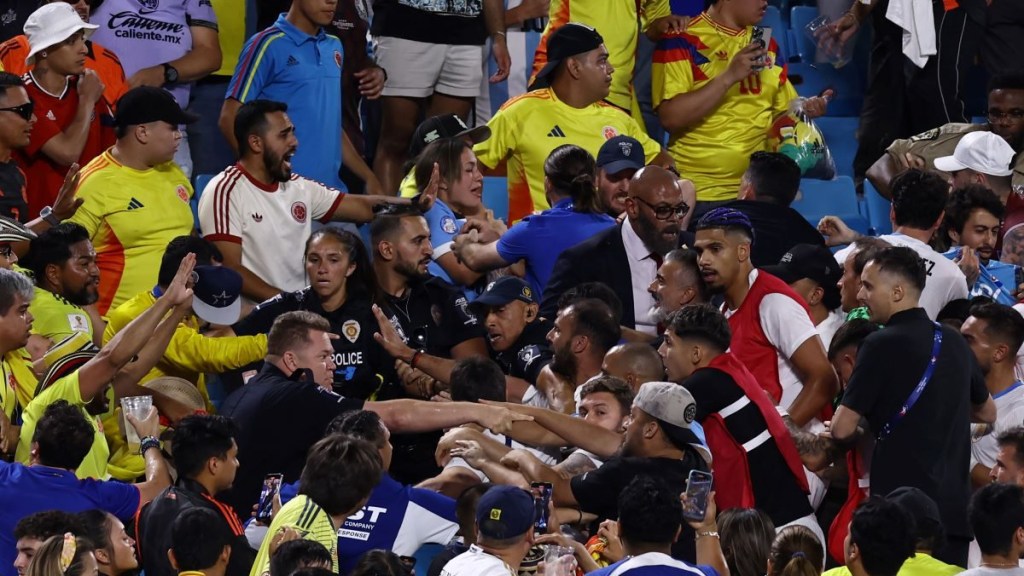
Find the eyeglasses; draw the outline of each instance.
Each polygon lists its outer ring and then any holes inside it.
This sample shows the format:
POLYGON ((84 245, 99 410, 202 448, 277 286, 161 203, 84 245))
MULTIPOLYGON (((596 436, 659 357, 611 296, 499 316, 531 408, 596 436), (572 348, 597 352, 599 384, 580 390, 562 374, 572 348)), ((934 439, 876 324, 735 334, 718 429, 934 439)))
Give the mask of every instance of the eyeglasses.
POLYGON ((639 201, 647 206, 654 212, 655 218, 659 220, 680 219, 686 216, 690 210, 690 206, 684 202, 674 206, 662 205, 656 206, 637 196, 632 196, 631 198, 639 201))
POLYGON ((989 121, 994 122, 1010 119, 1015 121, 1024 118, 1024 109, 1016 108, 1008 111, 992 110, 990 109, 987 114, 989 121))
POLYGON ((0 112, 12 112, 16 114, 26 121, 30 121, 33 115, 34 107, 34 102, 30 101, 19 106, 3 108, 0 108, 0 112))
POLYGON ((0 256, 8 260, 12 259, 14 252, 12 246, 8 244, 3 244, 5 245, 0 245, 0 256))

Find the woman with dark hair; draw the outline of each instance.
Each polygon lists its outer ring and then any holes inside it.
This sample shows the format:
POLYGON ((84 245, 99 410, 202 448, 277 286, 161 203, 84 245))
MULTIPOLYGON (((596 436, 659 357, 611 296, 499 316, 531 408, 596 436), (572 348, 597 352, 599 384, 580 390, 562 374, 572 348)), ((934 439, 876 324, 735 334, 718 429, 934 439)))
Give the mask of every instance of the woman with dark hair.
POLYGON ((722 548, 731 576, 761 576, 765 574, 771 548, 776 532, 774 525, 769 516, 761 510, 733 508, 723 511, 718 518, 718 524, 722 548))
POLYGON ((104 576, 118 576, 138 570, 139 566, 136 553, 135 542, 127 533, 123 524, 118 518, 107 512, 100 510, 88 510, 78 514, 77 517, 82 528, 82 534, 94 544, 94 554, 98 567, 98 573, 104 576))
POLYGON ((778 532, 771 546, 767 567, 767 576, 821 576, 824 561, 824 548, 816 535, 808 528, 798 525, 793 525, 785 528, 778 532))
POLYGON ((349 576, 408 576, 414 574, 413 568, 415 564, 415 559, 408 557, 401 557, 388 550, 379 549, 369 551, 362 556, 349 576))
POLYGON ((94 547, 88 539, 77 537, 73 534, 67 533, 62 536, 53 536, 46 540, 36 553, 26 571, 25 576, 96 576, 98 569, 97 563, 94 553, 94 547))
POLYGON ((327 319, 338 338, 333 340, 334 390, 347 397, 366 399, 391 397, 382 385, 394 382, 394 361, 372 338, 378 327, 371 310, 372 303, 381 301, 378 284, 365 247, 360 238, 351 232, 326 227, 312 233, 307 242, 304 253, 305 269, 309 286, 299 291, 281 294, 261 304, 231 328, 236 335, 268 333, 275 319, 286 312, 301 310, 317 313, 327 319))
POLYGON ((458 259, 471 269, 483 272, 510 265, 522 260, 526 267, 525 278, 535 292, 534 298, 539 301, 558 257, 564 249, 571 247, 614 225, 616 221, 602 212, 596 189, 596 162, 589 152, 576 145, 563 145, 553 150, 544 164, 546 197, 552 208, 524 218, 495 241, 471 233, 461 235, 454 243, 452 249, 458 259))
MULTIPOLYGON (((436 188, 436 200, 431 210, 424 214, 430 231, 430 240, 433 248, 432 261, 428 267, 429 272, 455 286, 472 287, 484 275, 467 267, 457 259, 451 251, 452 242, 459 233, 466 217, 488 218, 482 199, 483 177, 470 143, 461 138, 442 138, 430 143, 415 160, 414 171, 418 192, 422 194, 430 188, 436 188)), ((467 290, 467 296, 475 298, 476 290, 467 290)))

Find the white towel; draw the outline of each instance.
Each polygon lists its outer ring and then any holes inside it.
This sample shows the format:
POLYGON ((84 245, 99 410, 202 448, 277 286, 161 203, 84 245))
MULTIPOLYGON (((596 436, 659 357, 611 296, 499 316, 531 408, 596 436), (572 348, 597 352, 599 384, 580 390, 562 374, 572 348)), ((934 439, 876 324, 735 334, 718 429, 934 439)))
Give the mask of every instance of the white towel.
POLYGON ((903 29, 902 48, 904 55, 919 68, 923 68, 929 57, 937 53, 936 44, 936 37, 931 0, 890 0, 885 17, 903 29))

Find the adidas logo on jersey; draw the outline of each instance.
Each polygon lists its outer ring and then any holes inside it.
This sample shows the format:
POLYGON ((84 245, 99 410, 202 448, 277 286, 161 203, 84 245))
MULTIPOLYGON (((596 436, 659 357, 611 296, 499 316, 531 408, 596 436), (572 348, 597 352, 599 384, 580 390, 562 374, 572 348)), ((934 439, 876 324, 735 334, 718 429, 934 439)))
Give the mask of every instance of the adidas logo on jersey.
POLYGON ((287 65, 290 66, 296 66, 300 64, 300 63, 293 55, 289 55, 288 59, 287 60, 287 65))
POLYGON ((50 120, 51 121, 56 121, 56 118, 52 110, 49 110, 46 114, 46 118, 50 120))
POLYGON ((132 197, 128 205, 127 210, 131 211, 137 209, 144 207, 144 205, 138 200, 132 197))
POLYGON ((556 124, 551 131, 546 135, 549 137, 555 137, 564 138, 567 136, 562 129, 556 124))
POLYGON ((264 217, 260 214, 256 212, 255 212, 251 214, 252 219, 257 223, 262 222, 263 218, 264 217))

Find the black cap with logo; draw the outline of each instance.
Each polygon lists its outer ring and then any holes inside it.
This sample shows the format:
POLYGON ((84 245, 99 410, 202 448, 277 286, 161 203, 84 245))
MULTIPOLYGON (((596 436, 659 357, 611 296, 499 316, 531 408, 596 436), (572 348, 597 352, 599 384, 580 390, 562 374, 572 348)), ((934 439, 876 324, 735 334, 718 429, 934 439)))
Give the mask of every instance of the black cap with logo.
POLYGON ((569 22, 554 31, 548 39, 546 46, 547 63, 537 74, 533 83, 529 86, 529 90, 535 90, 550 86, 550 75, 564 59, 594 50, 604 43, 602 36, 592 27, 576 22, 569 22))
POLYGON ((436 140, 443 138, 453 138, 468 137, 474 145, 487 140, 491 134, 490 128, 486 125, 469 128, 461 118, 454 114, 449 114, 426 118, 417 128, 410 143, 409 157, 413 158, 417 157, 427 145, 436 140))

